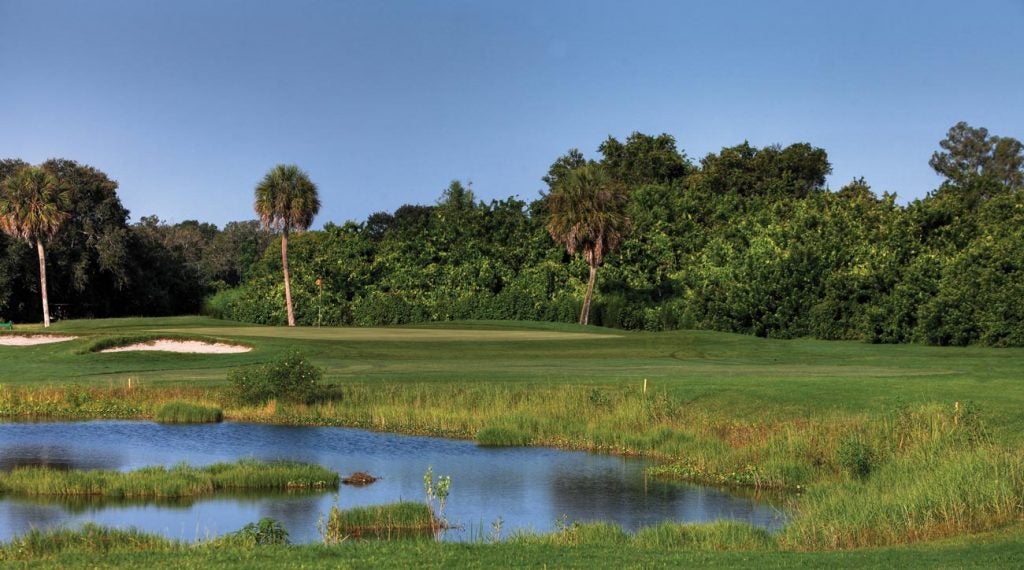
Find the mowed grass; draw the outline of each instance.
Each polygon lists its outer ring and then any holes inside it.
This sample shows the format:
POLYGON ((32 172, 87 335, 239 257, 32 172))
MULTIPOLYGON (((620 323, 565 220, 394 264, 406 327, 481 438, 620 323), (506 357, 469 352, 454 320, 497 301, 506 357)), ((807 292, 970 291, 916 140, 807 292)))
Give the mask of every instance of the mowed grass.
POLYGON ((149 385, 199 387, 223 386, 230 367, 269 361, 295 349, 324 369, 327 383, 375 387, 419 383, 467 387, 486 385, 533 385, 544 387, 591 385, 640 390, 646 378, 648 390, 740 418, 768 415, 778 418, 796 418, 835 412, 873 412, 900 404, 972 401, 982 408, 998 437, 1024 442, 1024 349, 954 348, 797 340, 773 340, 713 332, 683 331, 660 333, 625 332, 548 323, 457 323, 411 328, 296 328, 252 326, 197 317, 168 318, 65 321, 50 327, 52 332, 79 335, 76 341, 28 347, 0 346, 0 384, 8 386, 46 386, 72 384, 100 387, 125 384, 129 378, 149 385), (195 335, 253 345, 254 351, 242 354, 209 355, 158 353, 79 354, 104 337, 136 334, 195 335))

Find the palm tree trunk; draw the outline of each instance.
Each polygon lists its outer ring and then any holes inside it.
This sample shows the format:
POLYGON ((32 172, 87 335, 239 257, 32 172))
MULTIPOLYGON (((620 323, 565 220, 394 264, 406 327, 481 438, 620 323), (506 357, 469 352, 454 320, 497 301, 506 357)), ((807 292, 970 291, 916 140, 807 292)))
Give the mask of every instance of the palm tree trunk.
POLYGON ((289 273, 287 249, 288 245, 288 233, 286 228, 282 235, 281 248, 285 290, 286 305, 288 324, 289 327, 295 327, 295 322, 290 287, 290 277, 289 273))
POLYGON ((579 324, 584 325, 589 325, 589 320, 590 306, 595 286, 597 269, 596 265, 591 264, 589 268, 589 276, 587 288, 582 310, 580 316, 579 324))
POLYGON ((50 327, 50 318, 48 304, 48 300, 45 256, 44 247, 41 240, 37 239, 37 249, 39 261, 39 265, 41 292, 44 322, 44 327, 50 327))

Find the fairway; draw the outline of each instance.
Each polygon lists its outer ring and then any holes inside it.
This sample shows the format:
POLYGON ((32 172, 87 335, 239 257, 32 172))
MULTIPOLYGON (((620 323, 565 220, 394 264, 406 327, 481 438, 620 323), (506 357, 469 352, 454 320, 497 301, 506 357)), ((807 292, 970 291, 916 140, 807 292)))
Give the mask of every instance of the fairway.
POLYGON ((970 401, 982 407, 995 434, 1010 441, 1021 440, 1024 429, 1024 349, 950 348, 809 340, 776 340, 707 331, 627 332, 565 324, 540 323, 468 322, 385 328, 272 327, 240 324, 200 317, 64 321, 52 327, 52 333, 78 335, 72 342, 26 347, 0 346, 0 384, 30 386, 77 384, 102 387, 134 380, 158 386, 222 387, 231 368, 270 360, 296 350, 324 369, 328 383, 388 387, 426 384, 460 388, 496 386, 603 386, 638 391, 646 378, 650 390, 740 418, 806 418, 834 413, 877 413, 901 404, 970 401), (87 347, 105 339, 134 335, 195 336, 250 345, 254 350, 245 354, 90 353, 87 347))
POLYGON ((613 334, 599 334, 574 331, 458 329, 452 328, 338 328, 296 327, 292 328, 272 327, 254 327, 216 328, 197 327, 184 328, 150 329, 154 333, 183 333, 209 335, 228 335, 236 337, 265 338, 349 342, 487 342, 558 341, 606 339, 613 339, 622 336, 613 334))

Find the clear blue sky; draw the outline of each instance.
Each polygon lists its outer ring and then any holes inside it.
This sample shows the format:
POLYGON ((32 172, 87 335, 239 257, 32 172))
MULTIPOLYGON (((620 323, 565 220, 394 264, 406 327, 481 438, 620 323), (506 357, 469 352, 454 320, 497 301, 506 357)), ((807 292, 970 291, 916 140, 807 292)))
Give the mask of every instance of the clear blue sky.
POLYGON ((362 220, 372 211, 391 211, 406 203, 434 203, 452 179, 470 180, 479 198, 536 197, 549 163, 573 146, 591 157, 608 134, 623 140, 633 131, 671 134, 693 160, 746 140, 757 146, 806 142, 826 149, 835 170, 828 183, 834 190, 860 175, 878 192, 897 192, 902 202, 923 196, 940 182, 926 163, 949 127, 961 119, 999 135, 1024 139, 1024 0, 835 2, 813 1, 616 1, 292 1, 0 0, 0 156, 36 162, 60 156, 95 166, 120 182, 120 197, 135 219, 152 213, 172 222, 193 218, 218 224, 252 217, 253 186, 276 163, 297 163, 318 183, 324 206, 316 223, 362 220))

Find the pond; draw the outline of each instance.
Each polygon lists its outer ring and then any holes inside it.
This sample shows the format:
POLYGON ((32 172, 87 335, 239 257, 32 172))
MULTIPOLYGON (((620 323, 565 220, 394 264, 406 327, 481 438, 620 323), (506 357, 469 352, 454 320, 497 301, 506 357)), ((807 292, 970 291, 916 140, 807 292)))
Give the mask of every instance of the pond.
POLYGON ((552 531, 560 521, 611 521, 630 531, 664 521, 705 522, 723 518, 742 521, 771 530, 780 529, 786 518, 777 507, 716 489, 648 479, 641 460, 544 448, 481 448, 472 442, 371 432, 357 429, 232 423, 193 425, 166 425, 137 421, 96 421, 60 423, 0 423, 0 470, 7 471, 19 465, 49 465, 57 468, 130 470, 149 465, 172 465, 185 461, 195 466, 250 457, 262 460, 288 459, 316 463, 346 475, 359 470, 382 478, 367 487, 342 486, 338 494, 268 494, 217 496, 178 502, 144 502, 76 501, 0 496, 0 540, 5 541, 34 527, 74 526, 87 521, 118 527, 135 527, 185 541, 196 541, 234 531, 265 516, 281 521, 295 543, 321 540, 316 521, 336 502, 342 508, 407 500, 424 501, 423 475, 429 465, 437 475, 451 475, 451 492, 446 513, 448 520, 462 529, 446 533, 446 540, 474 540, 491 535, 492 524, 500 518, 504 538, 516 530, 552 531))

